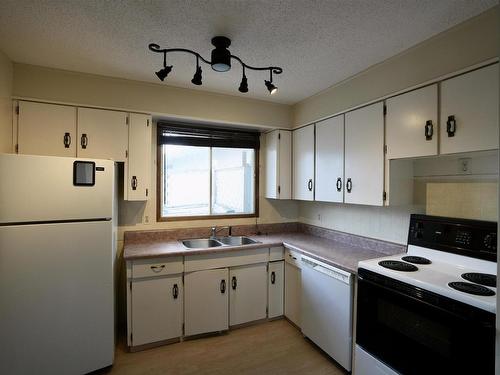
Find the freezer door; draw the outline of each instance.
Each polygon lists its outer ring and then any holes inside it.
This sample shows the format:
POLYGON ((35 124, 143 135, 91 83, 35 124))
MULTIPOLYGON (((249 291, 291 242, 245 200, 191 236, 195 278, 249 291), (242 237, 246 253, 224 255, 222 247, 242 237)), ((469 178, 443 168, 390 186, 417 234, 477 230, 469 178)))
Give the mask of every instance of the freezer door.
POLYGON ((0 227, 0 354, 0 374, 83 374, 112 364, 114 356, 114 312, 112 226, 110 221, 32 225, 6 226, 0 227))
POLYGON ((82 169, 74 166, 75 161, 89 160, 61 157, 6 154, 0 154, 0 223, 43 222, 61 220, 75 220, 105 218, 111 218, 113 211, 114 162, 109 160, 90 160, 95 162, 95 180, 93 185, 87 184, 78 185, 78 181, 87 181, 81 177, 89 172, 82 173, 82 169), (75 174, 77 178, 75 184, 75 174))

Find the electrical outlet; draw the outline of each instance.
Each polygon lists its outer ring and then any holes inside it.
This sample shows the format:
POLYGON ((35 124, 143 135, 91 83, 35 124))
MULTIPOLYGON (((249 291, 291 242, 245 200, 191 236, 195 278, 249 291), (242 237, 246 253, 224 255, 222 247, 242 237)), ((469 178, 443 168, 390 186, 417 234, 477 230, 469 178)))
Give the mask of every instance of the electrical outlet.
POLYGON ((462 158, 457 161, 459 161, 458 166, 458 174, 471 174, 471 158, 462 158))
POLYGON ((317 214, 317 219, 320 223, 321 221, 321 214, 317 214))
POLYGON ((148 224, 150 223, 149 218, 149 216, 147 215, 144 216, 144 220, 143 222, 144 224, 148 224))

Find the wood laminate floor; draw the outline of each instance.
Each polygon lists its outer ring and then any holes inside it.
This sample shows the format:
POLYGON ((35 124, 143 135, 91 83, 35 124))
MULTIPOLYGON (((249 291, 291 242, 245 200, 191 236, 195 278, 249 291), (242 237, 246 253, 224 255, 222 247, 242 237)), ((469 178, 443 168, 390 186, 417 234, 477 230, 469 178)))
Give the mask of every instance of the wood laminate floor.
POLYGON ((294 327, 287 321, 282 319, 233 330, 225 334, 186 341, 133 353, 128 353, 123 345, 119 345, 116 352, 115 363, 112 368, 108 369, 107 374, 146 374, 150 375, 165 374, 185 375, 214 374, 262 375, 273 374, 304 374, 339 375, 347 374, 344 370, 310 342, 294 327))

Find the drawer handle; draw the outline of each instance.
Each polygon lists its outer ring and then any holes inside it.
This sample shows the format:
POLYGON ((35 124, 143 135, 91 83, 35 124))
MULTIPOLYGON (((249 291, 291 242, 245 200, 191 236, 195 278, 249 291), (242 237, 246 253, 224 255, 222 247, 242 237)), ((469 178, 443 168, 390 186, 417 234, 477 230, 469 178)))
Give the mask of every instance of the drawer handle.
POLYGON ((336 183, 336 188, 338 192, 340 192, 342 188, 342 179, 339 177, 338 176, 336 183))
POLYGON ((226 282, 223 278, 220 283, 220 291, 223 295, 225 293, 226 289, 226 282))
POLYGON ((136 176, 133 176, 131 180, 131 186, 132 190, 136 190, 138 185, 137 178, 136 176))
POLYGON ((425 134, 426 140, 432 140, 433 134, 433 125, 432 120, 427 120, 425 126, 425 134))
POLYGON ((308 190, 311 191, 313 190, 313 181, 314 180, 310 179, 308 181, 308 190))
POLYGON ((179 285, 175 284, 173 286, 173 298, 176 299, 178 298, 178 286, 179 285))
POLYGON ((276 278, 275 272, 273 270, 271 273, 271 284, 275 284, 276 278))
POLYGON ((232 279, 232 289, 235 290, 236 290, 237 286, 237 280, 235 276, 233 276, 232 279))
POLYGON ((446 132, 447 130, 448 137, 454 137, 456 130, 456 120, 454 115, 449 115, 446 123, 447 125, 446 132))
POLYGON ((81 145, 82 149, 86 149, 88 145, 88 139, 87 134, 83 133, 81 136, 81 145))
POLYGON ((352 182, 351 178, 348 178, 346 184, 346 189, 348 193, 351 193, 352 189, 352 182))
POLYGON ((151 270, 156 273, 162 272, 165 267, 165 265, 161 265, 159 266, 153 265, 155 266, 150 266, 151 270))
POLYGON ((63 138, 64 147, 67 148, 69 148, 71 144, 71 137, 70 133, 66 132, 63 138))

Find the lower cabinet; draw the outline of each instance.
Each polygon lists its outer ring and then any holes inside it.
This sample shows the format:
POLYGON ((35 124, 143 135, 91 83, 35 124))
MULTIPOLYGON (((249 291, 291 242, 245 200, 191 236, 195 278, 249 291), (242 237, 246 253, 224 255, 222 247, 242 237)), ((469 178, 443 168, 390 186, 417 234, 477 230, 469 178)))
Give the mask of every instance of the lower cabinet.
POLYGON ((185 331, 183 335, 188 336, 205 333, 227 330, 229 326, 228 311, 229 295, 228 268, 205 270, 188 273, 185 273, 184 282, 185 291, 184 300, 184 315, 185 331))
POLYGON ((229 314, 230 320, 229 325, 232 326, 266 318, 267 298, 267 264, 251 265, 231 268, 229 272, 230 280, 229 303, 229 314))
POLYGON ((131 342, 133 346, 137 346, 180 337, 182 336, 182 330, 183 318, 182 314, 183 304, 183 292, 182 275, 177 275, 138 279, 134 279, 130 284, 131 310, 131 342))
POLYGON ((278 261, 274 262, 270 262, 268 270, 268 318, 275 318, 283 315, 284 291, 284 261, 278 261))
POLYGON ((300 328, 301 326, 301 271, 299 267, 295 265, 285 261, 285 278, 284 315, 293 323, 300 328))

